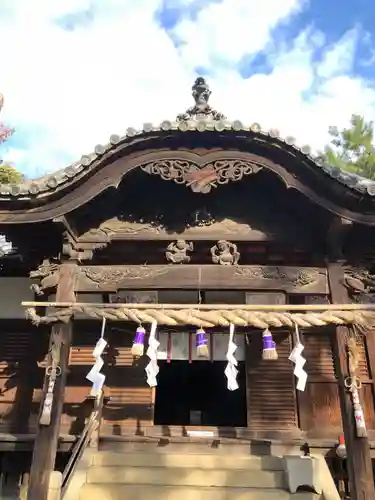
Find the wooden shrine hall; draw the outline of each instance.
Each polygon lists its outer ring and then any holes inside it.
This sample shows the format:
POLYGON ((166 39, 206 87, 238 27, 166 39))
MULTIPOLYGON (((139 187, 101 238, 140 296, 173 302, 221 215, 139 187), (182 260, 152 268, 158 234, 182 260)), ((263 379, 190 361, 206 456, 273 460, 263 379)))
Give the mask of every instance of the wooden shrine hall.
POLYGON ((0 359, 0 453, 24 449, 33 451, 27 500, 45 500, 48 481, 59 453, 67 450, 82 432, 94 404, 98 410, 97 440, 102 443, 136 439, 177 439, 204 436, 234 440, 274 440, 280 443, 309 443, 316 448, 335 448, 338 436, 344 434, 348 457, 348 471, 353 499, 374 500, 371 458, 375 456, 375 320, 375 183, 324 164, 307 146, 298 147, 292 137, 281 138, 276 130, 264 131, 257 122, 249 126, 228 119, 209 105, 210 89, 203 78, 198 78, 193 86, 194 105, 174 120, 155 125, 146 123, 141 131, 129 127, 124 136, 111 136, 108 144, 95 146, 95 150, 61 171, 17 185, 0 185, 0 231, 12 244, 14 250, 1 258, 0 359))

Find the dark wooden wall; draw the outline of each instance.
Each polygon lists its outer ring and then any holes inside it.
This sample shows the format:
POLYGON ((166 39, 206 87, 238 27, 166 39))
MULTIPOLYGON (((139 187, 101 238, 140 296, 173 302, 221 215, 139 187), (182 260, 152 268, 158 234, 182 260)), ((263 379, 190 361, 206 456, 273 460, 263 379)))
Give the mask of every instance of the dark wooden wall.
MULTIPOLYGON (((305 392, 296 391, 292 365, 288 358, 291 351, 292 340, 290 333, 274 333, 279 357, 277 361, 261 360, 261 340, 259 336, 252 337, 247 352, 248 374, 248 426, 258 434, 272 433, 280 429, 295 435, 302 431, 304 435, 319 438, 336 438, 342 431, 342 427, 336 375, 335 374, 331 339, 332 329, 320 329, 303 334, 303 341, 305 348, 303 354, 307 361, 305 368, 309 376, 305 392)), ((362 388, 360 393, 368 429, 375 431, 374 391, 366 339, 362 339, 360 346, 361 355, 359 373, 362 383, 362 388)))
MULTIPOLYGON (((144 371, 146 358, 144 357, 137 361, 133 359, 130 351, 133 339, 133 332, 128 327, 122 328, 120 324, 118 328, 108 328, 105 335, 108 345, 103 356, 105 363, 103 370, 106 376, 105 390, 110 399, 105 405, 103 412, 103 419, 101 431, 103 434, 120 435, 128 429, 133 429, 152 424, 152 406, 151 402, 152 392, 151 388, 147 385, 144 371)), ((85 377, 93 364, 92 351, 100 333, 100 326, 97 322, 84 321, 75 323, 73 344, 70 357, 70 369, 66 392, 65 405, 62 426, 70 433, 77 433, 82 428, 85 415, 91 410, 89 405, 82 404, 90 390, 90 384, 85 377)))
MULTIPOLYGON (((248 428, 254 436, 272 436, 279 431, 296 436, 302 432, 309 437, 336 439, 341 430, 341 420, 331 344, 331 332, 329 328, 303 333, 308 381, 305 393, 296 391, 292 365, 288 359, 292 344, 291 334, 287 332, 274 332, 274 339, 277 343, 278 361, 261 360, 261 338, 259 334, 249 334, 249 343, 247 347, 247 366, 248 428)), ((28 321, 8 321, 0 322, 1 339, 0 348, 0 433, 25 434, 35 434, 48 342, 48 329, 32 327, 28 321)), ((106 395, 110 396, 110 401, 105 404, 101 434, 114 436, 143 431, 153 426, 153 390, 146 384, 144 368, 145 358, 134 362, 130 352, 133 336, 128 326, 119 324, 107 331, 108 347, 105 353, 106 395)), ((61 434, 76 434, 80 432, 90 411, 90 405, 87 400, 90 384, 85 377, 93 363, 92 350, 100 332, 100 328, 96 321, 76 321, 61 428, 61 434)), ((360 374, 362 382, 361 396, 370 437, 375 437, 374 387, 369 359, 369 349, 364 340, 361 350, 360 374)))
POLYGON ((0 348, 0 433, 26 434, 35 432, 40 401, 41 390, 44 373, 43 360, 46 354, 48 343, 48 331, 43 328, 38 329, 32 326, 29 321, 17 320, 2 320, 0 324, 0 333, 1 337, 0 348))
POLYGON ((273 333, 273 338, 277 345, 278 360, 262 360, 262 342, 261 335, 257 334, 249 335, 249 343, 246 351, 248 380, 247 386, 248 408, 248 427, 260 436, 264 431, 269 432, 280 430, 286 431, 295 431, 298 425, 297 416, 296 396, 294 387, 293 370, 292 365, 288 359, 292 348, 290 332, 273 333))
MULTIPOLYGON (((306 392, 298 394, 299 404, 299 413, 301 429, 313 435, 329 435, 341 433, 341 420, 339 398, 333 358, 331 337, 332 333, 328 330, 303 335, 305 348, 304 354, 307 360, 306 367, 309 377, 306 392)), ((362 339, 360 343, 360 354, 359 375, 362 382, 362 388, 360 392, 367 428, 375 430, 375 420, 373 386, 366 339, 362 339)))

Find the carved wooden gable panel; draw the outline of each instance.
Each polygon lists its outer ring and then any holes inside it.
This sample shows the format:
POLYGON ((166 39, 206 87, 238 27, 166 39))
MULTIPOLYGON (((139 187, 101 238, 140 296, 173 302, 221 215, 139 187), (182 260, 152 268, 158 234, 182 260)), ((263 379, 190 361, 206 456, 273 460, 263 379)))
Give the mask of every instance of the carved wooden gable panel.
POLYGON ((173 181, 178 184, 184 184, 196 193, 206 194, 219 185, 227 184, 230 182, 238 182, 245 176, 255 174, 260 171, 263 167, 252 161, 235 158, 225 158, 214 161, 208 159, 208 158, 196 156, 196 161, 177 158, 172 158, 161 160, 157 160, 141 164, 138 168, 151 175, 158 175, 164 180, 168 180, 173 181))
POLYGON ((193 240, 219 240, 268 241, 281 240, 301 245, 303 241, 314 241, 312 237, 316 223, 316 206, 314 215, 308 206, 296 212, 293 193, 288 192, 272 177, 263 176, 263 171, 256 175, 249 175, 263 170, 255 164, 228 156, 228 152, 222 152, 223 159, 215 152, 215 161, 205 161, 205 156, 190 152, 196 159, 179 160, 178 158, 158 159, 142 164, 130 174, 126 182, 117 191, 102 195, 89 206, 80 208, 71 215, 72 225, 76 228, 78 239, 74 243, 84 251, 90 245, 107 245, 110 241, 139 240, 193 240), (214 189, 218 184, 228 184, 225 188, 214 189), (205 192, 207 196, 197 196, 196 192, 205 192), (175 182, 157 182, 161 178, 175 182), (146 171, 152 175, 144 177, 142 171, 146 171), (228 182, 239 180, 245 176, 244 182, 228 182), (191 190, 185 189, 184 182, 191 190))

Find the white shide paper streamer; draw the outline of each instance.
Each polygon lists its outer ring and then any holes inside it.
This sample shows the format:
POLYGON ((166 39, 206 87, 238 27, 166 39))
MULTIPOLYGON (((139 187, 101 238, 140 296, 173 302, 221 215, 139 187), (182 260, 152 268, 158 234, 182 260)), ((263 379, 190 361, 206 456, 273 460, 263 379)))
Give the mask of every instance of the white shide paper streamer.
POLYGON ((86 380, 87 379, 93 384, 91 390, 90 395, 96 397, 99 393, 104 385, 105 379, 105 375, 100 372, 104 364, 102 357, 101 357, 107 344, 107 342, 104 338, 105 327, 106 323, 106 318, 103 318, 101 331, 101 335, 93 351, 92 355, 95 360, 95 362, 89 373, 86 376, 86 380))
POLYGON ((158 355, 157 351, 160 343, 156 338, 157 321, 153 321, 151 325, 148 347, 146 354, 150 360, 145 369, 147 376, 147 382, 150 387, 157 387, 157 376, 159 372, 158 359, 158 355))
POLYGON ((295 364, 294 372, 293 372, 297 380, 296 389, 303 392, 305 389, 307 381, 307 374, 303 367, 305 366, 306 360, 302 355, 304 348, 300 340, 299 333, 297 324, 295 326, 295 330, 296 342, 294 347, 288 359, 295 364))
POLYGON ((229 339, 227 352, 226 356, 228 363, 224 372, 227 378, 228 383, 227 384, 228 389, 231 391, 237 390, 239 387, 237 380, 238 371, 237 368, 238 362, 235 357, 234 354, 237 348, 237 346, 234 341, 234 325, 230 323, 229 335, 229 339))

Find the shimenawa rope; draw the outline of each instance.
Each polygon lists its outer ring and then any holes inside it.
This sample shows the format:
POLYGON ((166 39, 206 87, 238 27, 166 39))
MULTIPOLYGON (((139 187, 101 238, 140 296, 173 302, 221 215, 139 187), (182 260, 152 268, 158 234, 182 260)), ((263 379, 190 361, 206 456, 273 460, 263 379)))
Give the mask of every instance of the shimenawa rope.
POLYGON ((375 324, 375 312, 370 310, 327 310, 323 312, 313 312, 295 313, 270 311, 266 312, 241 309, 227 309, 201 310, 196 308, 186 309, 177 309, 147 308, 140 309, 123 307, 97 307, 77 305, 53 311, 45 316, 39 316, 34 308, 26 308, 26 315, 36 325, 44 323, 65 322, 78 313, 97 319, 105 318, 114 321, 129 321, 141 324, 156 322, 160 325, 176 326, 181 325, 190 325, 200 327, 228 326, 232 324, 238 326, 250 326, 261 329, 287 326, 293 328, 297 325, 298 327, 325 326, 331 324, 337 325, 354 324, 361 328, 369 328, 375 324))

